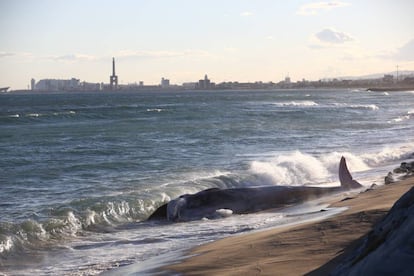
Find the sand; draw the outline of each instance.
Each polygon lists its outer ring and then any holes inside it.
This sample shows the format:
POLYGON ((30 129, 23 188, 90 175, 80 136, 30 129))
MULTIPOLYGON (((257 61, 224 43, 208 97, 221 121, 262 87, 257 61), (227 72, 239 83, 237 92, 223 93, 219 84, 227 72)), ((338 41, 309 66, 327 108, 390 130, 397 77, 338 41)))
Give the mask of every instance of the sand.
POLYGON ((353 195, 344 201, 344 197, 337 197, 331 202, 332 206, 349 207, 346 211, 322 221, 307 223, 295 226, 278 228, 256 233, 241 235, 227 238, 201 246, 188 253, 191 257, 180 263, 163 268, 164 271, 169 271, 187 275, 321 275, 325 275, 342 260, 344 253, 352 249, 356 241, 371 230, 372 226, 385 215, 395 202, 414 185, 414 178, 410 178, 403 181, 388 185, 380 186, 372 190, 353 195))

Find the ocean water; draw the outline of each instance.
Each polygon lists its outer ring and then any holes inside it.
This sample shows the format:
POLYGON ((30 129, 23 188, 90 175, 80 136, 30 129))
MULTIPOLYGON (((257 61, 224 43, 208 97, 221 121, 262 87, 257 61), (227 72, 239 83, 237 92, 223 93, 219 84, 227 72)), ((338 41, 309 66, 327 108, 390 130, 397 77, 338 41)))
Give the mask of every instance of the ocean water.
POLYGON ((136 269, 144 271, 147 265, 167 253, 178 252, 196 245, 231 235, 273 227, 299 219, 312 218, 320 206, 309 205, 266 213, 233 216, 215 220, 204 220, 185 223, 151 222, 145 221, 159 206, 185 193, 192 193, 211 187, 227 188, 272 185, 306 185, 329 186, 338 185, 337 168, 340 157, 344 155, 355 178, 368 187, 373 183, 383 184, 383 177, 401 162, 413 158, 414 146, 414 92, 372 92, 339 89, 332 90, 218 91, 189 91, 94 93, 0 94, 0 274, 13 275, 53 274, 66 275, 91 275, 103 272, 116 274, 118 267, 134 264, 136 269))

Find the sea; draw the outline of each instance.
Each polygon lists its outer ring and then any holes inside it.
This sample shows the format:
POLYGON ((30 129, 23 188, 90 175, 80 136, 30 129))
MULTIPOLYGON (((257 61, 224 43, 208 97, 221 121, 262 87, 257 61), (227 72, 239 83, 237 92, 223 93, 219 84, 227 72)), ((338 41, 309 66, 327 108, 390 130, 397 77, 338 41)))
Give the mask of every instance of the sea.
POLYGON ((373 184, 383 185, 385 176, 402 162, 414 159, 414 91, 396 92, 373 92, 355 89, 292 89, 257 91, 145 91, 41 93, 0 93, 0 275, 126 275, 154 274, 161 265, 181 259, 185 251, 193 247, 222 238, 271 228, 308 219, 319 219, 319 213, 335 213, 330 208, 316 204, 306 204, 273 211, 178 223, 146 220, 156 209, 172 199, 213 187, 224 188, 280 185, 339 186, 337 173, 340 157, 344 156, 355 179, 368 188, 373 184), (324 207, 328 212, 317 212, 324 207))

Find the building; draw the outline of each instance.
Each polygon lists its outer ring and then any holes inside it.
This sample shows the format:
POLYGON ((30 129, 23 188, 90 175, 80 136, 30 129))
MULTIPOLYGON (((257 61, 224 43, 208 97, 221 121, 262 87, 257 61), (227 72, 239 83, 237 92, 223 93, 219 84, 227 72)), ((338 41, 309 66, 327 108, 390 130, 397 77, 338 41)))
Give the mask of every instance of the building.
POLYGON ((210 78, 209 80, 207 75, 205 75, 204 79, 198 81, 198 82, 196 86, 197 89, 212 89, 214 85, 214 83, 211 83, 210 78))
POLYGON ((75 78, 74 78, 66 80, 64 79, 42 79, 37 82, 34 86, 34 90, 41 91, 70 91, 79 90, 81 85, 80 84, 80 80, 75 78))
POLYGON ((98 91, 102 90, 102 85, 99 83, 92 83, 83 81, 80 85, 81 90, 84 91, 98 91))
POLYGON ((161 87, 164 88, 169 88, 170 84, 170 80, 168 79, 162 78, 161 81, 161 87))
POLYGON ((288 76, 286 76, 284 81, 286 85, 287 84, 290 84, 291 82, 291 78, 288 76))
POLYGON ((32 78, 31 81, 31 87, 30 87, 32 91, 35 90, 35 85, 36 83, 34 78, 32 78))
POLYGON ((394 83, 394 76, 390 74, 385 74, 382 80, 384 81, 382 82, 389 84, 394 83))
POLYGON ((182 83, 182 87, 185 89, 196 89, 196 88, 198 84, 199 83, 193 82, 184 82, 186 83, 182 83))

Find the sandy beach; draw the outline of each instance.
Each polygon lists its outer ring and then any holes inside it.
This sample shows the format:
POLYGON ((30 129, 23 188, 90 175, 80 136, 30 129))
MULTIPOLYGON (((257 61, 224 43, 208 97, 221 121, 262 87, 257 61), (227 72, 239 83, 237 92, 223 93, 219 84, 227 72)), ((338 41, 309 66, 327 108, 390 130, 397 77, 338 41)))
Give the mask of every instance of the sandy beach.
POLYGON ((285 227, 227 238, 198 247, 188 253, 191 257, 178 264, 171 265, 163 269, 187 275, 325 275, 340 262, 347 251, 352 250, 357 241, 369 231, 375 223, 383 217, 397 200, 414 185, 414 177, 388 185, 380 186, 362 193, 352 195, 347 198, 339 197, 331 202, 331 206, 342 207, 348 207, 348 209, 336 216, 321 221, 308 223, 289 227, 285 227))

